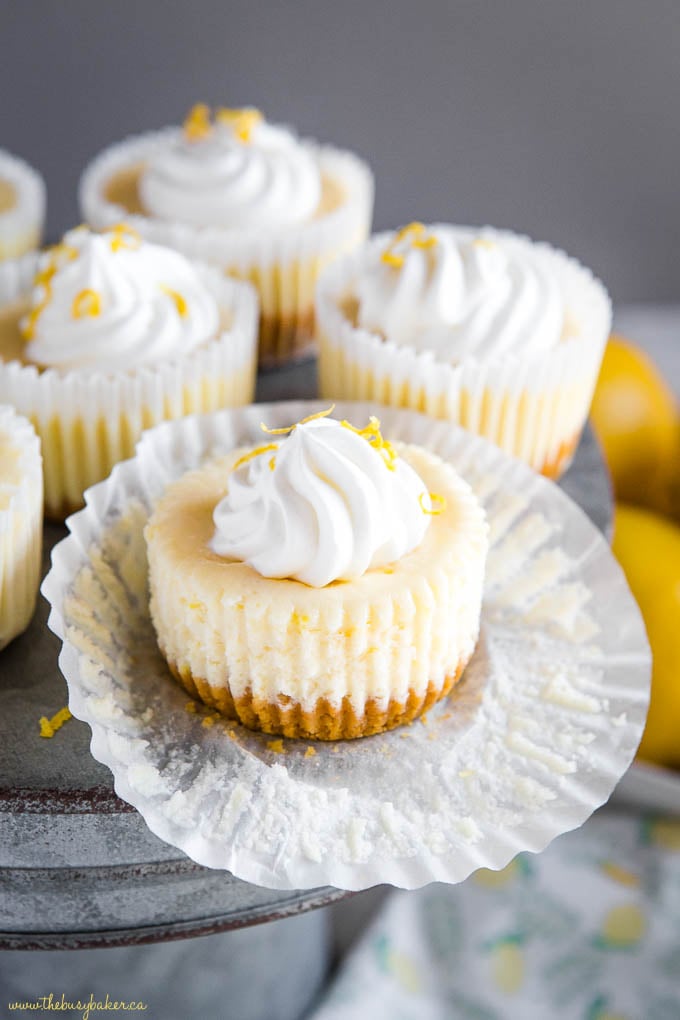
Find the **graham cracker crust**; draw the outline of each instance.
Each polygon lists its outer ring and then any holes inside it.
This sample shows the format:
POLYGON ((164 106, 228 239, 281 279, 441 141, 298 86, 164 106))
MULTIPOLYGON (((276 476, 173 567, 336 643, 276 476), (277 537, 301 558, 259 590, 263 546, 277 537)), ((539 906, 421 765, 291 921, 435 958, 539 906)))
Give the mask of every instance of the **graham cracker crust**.
POLYGON ((293 738, 331 741, 356 738, 376 734, 411 722, 439 700, 445 697, 459 680, 468 661, 467 657, 460 661, 454 673, 446 677, 443 686, 430 683, 423 695, 410 690, 406 703, 391 700, 386 708, 380 707, 375 699, 367 700, 363 716, 358 716, 348 696, 343 697, 340 707, 332 705, 327 698, 319 698, 312 710, 304 710, 300 704, 281 695, 277 703, 254 697, 249 689, 242 697, 234 699, 228 686, 217 688, 200 678, 193 677, 188 667, 178 668, 174 663, 168 662, 171 673, 187 692, 231 719, 235 719, 251 730, 293 738))

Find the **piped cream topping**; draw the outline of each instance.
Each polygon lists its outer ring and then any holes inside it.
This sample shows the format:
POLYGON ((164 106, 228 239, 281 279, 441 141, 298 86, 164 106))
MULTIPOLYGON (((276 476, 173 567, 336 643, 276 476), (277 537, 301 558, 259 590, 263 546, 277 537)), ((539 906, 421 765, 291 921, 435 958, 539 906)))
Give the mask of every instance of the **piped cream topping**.
POLYGON ((556 346, 562 336, 565 312, 561 291, 538 255, 507 240, 454 228, 439 227, 429 228, 414 222, 392 235, 381 248, 376 248, 356 287, 359 325, 396 344, 434 352, 440 359, 455 362, 469 355, 488 356, 517 350, 523 354, 556 346))
POLYGON ((373 417, 364 430, 327 417, 332 408, 283 430, 265 430, 269 436, 286 436, 251 450, 237 461, 227 479, 227 493, 216 507, 213 515, 215 530, 210 549, 220 556, 246 563, 266 578, 293 578, 318 589, 338 580, 353 580, 369 570, 394 563, 419 545, 428 529, 430 514, 442 511, 441 499, 428 492, 423 482, 380 433, 380 423, 373 417))
POLYGON ((315 156, 287 129, 267 123, 260 111, 253 108, 234 109, 218 108, 212 117, 209 106, 198 104, 190 112, 183 126, 150 161, 140 179, 140 195, 144 206, 152 216, 195 226, 249 229, 284 227, 311 218, 319 204, 321 196, 321 176, 315 156))
POLYGON ((42 254, 34 282, 30 310, 21 323, 26 342, 25 356, 37 364, 65 369, 120 369, 157 361, 182 354, 217 335, 219 328, 219 308, 215 298, 194 268, 180 253, 142 242, 137 233, 121 223, 100 235, 82 227, 68 232, 60 244, 42 254))

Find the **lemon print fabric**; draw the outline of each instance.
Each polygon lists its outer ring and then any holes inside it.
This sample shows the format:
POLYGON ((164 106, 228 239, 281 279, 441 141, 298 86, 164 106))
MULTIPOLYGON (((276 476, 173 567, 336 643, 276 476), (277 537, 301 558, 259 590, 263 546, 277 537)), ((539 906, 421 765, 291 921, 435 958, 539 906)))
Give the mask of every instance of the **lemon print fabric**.
POLYGON ((513 995, 518 992, 524 983, 526 974, 526 964, 523 949, 524 936, 520 935, 510 935, 497 941, 490 949, 490 958, 491 962, 490 973, 491 979, 499 991, 507 995, 513 995))
MULTIPOLYGON (((643 827, 644 838, 652 845, 680 855, 680 818, 647 819, 643 827)), ((680 895, 680 886, 677 891, 680 895)))
POLYGON ((643 819, 609 809, 593 816, 583 828, 560 837, 539 855, 521 854, 500 871, 479 871, 458 887, 434 884, 416 892, 392 892, 370 928, 343 962, 327 996, 310 1020, 450 1020, 680 1020, 680 819, 653 817, 643 819))
POLYGON ((646 920, 644 912, 636 903, 623 903, 611 908, 606 912, 598 939, 599 944, 604 948, 613 949, 631 949, 638 945, 644 935, 646 926, 646 920))

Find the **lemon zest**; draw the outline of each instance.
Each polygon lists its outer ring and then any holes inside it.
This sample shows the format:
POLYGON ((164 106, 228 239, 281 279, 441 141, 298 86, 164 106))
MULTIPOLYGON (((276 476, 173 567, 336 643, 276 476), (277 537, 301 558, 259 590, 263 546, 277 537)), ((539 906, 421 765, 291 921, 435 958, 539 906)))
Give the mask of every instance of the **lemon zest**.
POLYGON ((34 339, 38 320, 48 302, 45 301, 30 311, 22 322, 20 327, 22 335, 25 341, 29 341, 34 339))
POLYGON ((213 129, 210 119, 210 109, 208 105, 203 103, 198 103, 193 106, 187 115, 183 123, 183 132, 186 139, 190 141, 198 141, 210 136, 213 129))
POLYGON ((433 234, 428 234, 423 223, 414 221, 398 230, 381 255, 381 261, 394 268, 399 268, 403 267, 405 259, 404 255, 394 250, 402 241, 408 241, 413 248, 428 249, 437 245, 439 239, 433 234))
POLYGON ((98 291, 88 288, 79 292, 73 300, 71 310, 72 318, 77 319, 88 317, 98 317, 101 313, 101 295, 98 291))
POLYGON ((428 235, 420 238, 414 238, 412 242, 413 247, 421 249, 427 249, 436 246, 438 241, 435 235, 428 235))
POLYGON ((49 266, 36 276, 36 285, 43 287, 45 292, 41 301, 32 309, 28 313, 20 328, 24 339, 28 341, 34 338, 38 321, 43 312, 52 299, 51 278, 56 271, 56 267, 49 266), (38 277, 42 277, 45 274, 43 279, 38 280, 38 277), (50 269, 50 276, 46 275, 50 269))
POLYGON ((381 258, 382 262, 394 268, 402 268, 405 260, 403 255, 395 253, 391 249, 387 249, 382 253, 381 258))
POLYGON ((35 274, 33 283, 35 287, 42 287, 44 292, 43 296, 36 306, 29 311, 20 328, 24 339, 28 341, 34 338, 38 321, 43 312, 52 300, 52 280, 59 268, 58 260, 65 256, 70 262, 78 256, 78 249, 63 242, 49 249, 47 262, 35 274))
POLYGON ((122 222, 108 228, 104 232, 111 235, 110 245, 111 251, 115 253, 122 249, 125 250, 135 250, 139 248, 141 244, 141 237, 137 231, 126 223, 122 222))
POLYGON ((429 509, 425 507, 423 500, 425 494, 421 492, 418 500, 422 511, 427 515, 435 516, 441 514, 446 510, 447 502, 445 497, 440 494, 433 492, 428 493, 432 505, 429 509))
POLYGON ((40 728, 40 736, 44 738, 52 738, 55 734, 66 722, 72 718, 72 714, 67 706, 58 711, 55 715, 50 718, 44 716, 40 718, 39 722, 40 728))
POLYGON ((232 469, 233 472, 248 462, 258 456, 269 451, 276 450, 278 449, 278 444, 272 444, 274 443, 260 446, 246 453, 237 460, 232 469))
POLYGON ((215 115, 215 122, 225 124, 231 127, 237 139, 244 144, 250 143, 254 129, 264 120, 263 115, 258 109, 251 107, 243 108, 219 108, 215 115))
POLYGON ((286 427, 270 429, 264 422, 259 423, 262 431, 269 435, 284 435, 291 432, 300 425, 306 424, 312 421, 326 417, 332 413, 336 407, 334 403, 327 409, 307 416, 298 422, 286 427))
POLYGON ((79 250, 63 241, 51 248, 49 252, 51 260, 51 264, 56 272, 58 260, 63 258, 69 261, 73 261, 79 256, 79 250))
POLYGON ((397 453, 392 443, 385 439, 380 431, 381 425, 380 420, 374 416, 370 416, 368 425, 361 429, 354 426, 346 420, 341 421, 341 425, 360 436, 370 443, 373 447, 381 456, 387 468, 392 471, 396 470, 397 453))
POLYGON ((34 286, 42 286, 46 289, 50 287, 53 278, 57 271, 57 265, 51 262, 37 272, 34 278, 34 286))
POLYGON ((425 231, 425 227, 423 223, 418 221, 412 221, 412 222, 399 229, 395 236, 395 242, 398 242, 412 236, 417 236, 422 235, 425 231))
POLYGON ((276 464, 276 457, 272 456, 269 461, 269 468, 272 472, 275 468, 276 464))
POLYGON ((188 304, 185 298, 177 291, 165 285, 160 284, 161 291, 171 298, 175 305, 177 312, 182 319, 188 316, 188 304))

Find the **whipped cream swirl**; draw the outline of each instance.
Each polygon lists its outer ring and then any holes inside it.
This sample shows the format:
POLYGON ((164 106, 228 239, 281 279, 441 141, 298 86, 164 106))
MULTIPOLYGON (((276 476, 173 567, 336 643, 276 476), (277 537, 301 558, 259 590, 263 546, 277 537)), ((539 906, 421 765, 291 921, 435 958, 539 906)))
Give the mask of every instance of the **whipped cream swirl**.
POLYGON ((119 227, 100 235, 81 227, 67 233, 61 244, 41 255, 29 313, 21 323, 27 341, 25 358, 45 367, 108 370, 125 369, 184 354, 219 334, 220 316, 216 298, 192 266, 182 255, 161 247, 144 243, 126 227, 119 227))
POLYGON ((512 352, 530 353, 554 347, 561 339, 565 314, 563 298, 557 282, 527 242, 446 227, 427 228, 413 223, 392 237, 387 246, 372 250, 370 263, 356 286, 359 325, 396 344, 431 351, 442 360, 455 363, 469 356, 490 356, 512 352))
POLYGON ((368 439, 335 420, 320 418, 296 425, 287 438, 251 457, 229 475, 227 493, 214 510, 215 533, 210 546, 217 555, 246 562, 265 578, 291 578, 319 588, 337 580, 354 580, 370 570, 396 561, 419 545, 428 527, 431 502, 424 483, 406 462, 393 455, 387 460, 368 439))
POLYGON ((247 131, 240 130, 238 117, 220 120, 218 112, 216 123, 203 125, 203 130, 193 133, 185 128, 169 136, 168 144, 153 156, 142 174, 139 186, 142 203, 149 214, 160 219, 180 222, 196 227, 217 227, 231 229, 274 229, 302 222, 312 217, 319 204, 321 195, 321 179, 318 163, 311 150, 306 147, 288 130, 268 124, 261 119, 249 124, 247 131))

